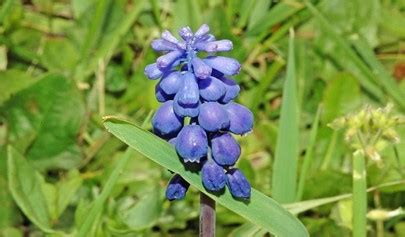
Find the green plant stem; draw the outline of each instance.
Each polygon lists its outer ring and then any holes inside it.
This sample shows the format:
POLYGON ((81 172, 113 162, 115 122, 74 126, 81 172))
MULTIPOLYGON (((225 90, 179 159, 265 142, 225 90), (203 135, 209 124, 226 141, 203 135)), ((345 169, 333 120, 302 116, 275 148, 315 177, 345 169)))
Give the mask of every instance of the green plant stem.
POLYGON ((215 211, 215 201, 209 197, 205 194, 201 192, 200 195, 200 227, 199 236, 202 237, 214 237, 215 235, 215 224, 216 220, 215 211))
POLYGON ((353 181, 353 237, 366 237, 366 217, 367 205, 366 176, 365 161, 365 157, 362 151, 356 151, 353 155, 353 175, 352 173, 353 181))

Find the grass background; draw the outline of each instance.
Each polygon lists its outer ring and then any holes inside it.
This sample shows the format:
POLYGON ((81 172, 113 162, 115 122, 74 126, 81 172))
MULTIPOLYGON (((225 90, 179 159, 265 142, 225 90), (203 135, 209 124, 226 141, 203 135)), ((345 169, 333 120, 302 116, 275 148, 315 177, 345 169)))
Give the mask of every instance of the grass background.
MULTIPOLYGON (((0 12, 0 236, 44 236, 43 229, 58 230, 55 236, 78 233, 85 216, 97 198, 124 152, 126 146, 108 133, 102 125, 102 115, 118 115, 150 129, 150 116, 159 105, 154 98, 154 82, 147 80, 142 70, 159 56, 149 46, 164 28, 176 32, 181 26, 190 25, 194 31, 201 23, 207 23, 218 39, 231 39, 234 43, 234 51, 221 54, 237 58, 242 64, 242 71, 235 78, 243 88, 238 101, 251 109, 255 115, 254 133, 239 139, 242 146, 242 156, 238 164, 256 189, 285 203, 331 197, 334 201, 326 205, 312 207, 298 215, 312 236, 351 236, 351 201, 335 198, 351 192, 351 154, 340 133, 325 126, 335 118, 354 111, 367 104, 382 106, 389 102, 394 102, 396 113, 402 114, 405 110, 405 32, 404 1, 396 0, 252 1, 230 0, 186 1, 107 0, 37 1, 1 0, 0 12), (7 162, 7 145, 12 145, 16 159, 10 166, 7 162), (289 28, 294 28, 294 51, 289 46, 289 28)), ((184 201, 171 203, 164 200, 164 189, 171 173, 137 153, 133 153, 112 187, 110 195, 90 230, 92 236, 193 236, 198 232, 198 192, 192 187, 184 201)), ((405 127, 399 127, 402 143, 387 148, 382 155, 384 162, 382 168, 371 162, 367 162, 368 186, 372 187, 395 181, 398 185, 375 189, 368 196, 368 210, 394 210, 405 205, 405 127)), ((219 206, 217 217, 218 236, 263 236, 264 232, 249 224, 243 218, 219 206)), ((369 219, 369 236, 405 236, 404 212, 398 211, 394 216, 378 222, 369 219)))

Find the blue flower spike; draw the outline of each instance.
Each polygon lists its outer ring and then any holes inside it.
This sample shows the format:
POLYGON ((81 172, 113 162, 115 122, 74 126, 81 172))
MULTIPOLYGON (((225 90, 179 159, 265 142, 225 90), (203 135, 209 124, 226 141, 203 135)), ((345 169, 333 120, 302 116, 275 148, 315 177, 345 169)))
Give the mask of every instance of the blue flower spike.
MULTIPOLYGON (((155 51, 163 53, 155 62, 146 66, 144 72, 150 80, 159 80, 155 89, 156 99, 163 104, 156 112, 152 120, 153 130, 155 134, 166 140, 174 147, 186 167, 200 167, 203 186, 210 192, 222 191, 227 186, 233 196, 238 199, 249 199, 251 190, 250 184, 239 169, 233 168, 241 154, 241 148, 237 141, 231 134, 242 135, 250 132, 253 128, 253 114, 245 107, 232 101, 239 95, 240 87, 232 77, 240 72, 241 66, 237 60, 227 57, 214 55, 219 52, 229 51, 233 49, 232 41, 225 39, 216 39, 210 32, 209 25, 203 24, 194 34, 190 27, 182 27, 179 31, 179 39, 166 30, 162 32, 161 37, 152 41, 151 46, 155 51), (204 58, 199 57, 199 51, 209 55, 204 58)), ((175 174, 170 181, 166 191, 167 200, 178 200, 184 198, 189 185, 180 175, 175 174)))

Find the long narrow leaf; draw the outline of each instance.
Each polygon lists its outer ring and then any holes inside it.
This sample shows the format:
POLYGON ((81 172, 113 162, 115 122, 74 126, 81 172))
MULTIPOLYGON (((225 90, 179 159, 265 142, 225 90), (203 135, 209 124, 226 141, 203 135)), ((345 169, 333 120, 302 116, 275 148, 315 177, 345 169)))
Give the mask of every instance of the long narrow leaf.
POLYGON ((104 124, 108 131, 127 144, 151 160, 172 171, 179 174, 192 185, 209 196, 223 206, 240 215, 248 220, 278 236, 308 236, 306 229, 299 220, 272 199, 253 188, 250 201, 246 202, 235 200, 227 190, 222 195, 217 196, 207 192, 201 183, 201 179, 198 173, 193 172, 186 170, 178 158, 176 151, 166 142, 157 137, 151 133, 144 130, 137 126, 113 117, 106 117, 104 124))
POLYGON ((77 236, 82 237, 86 237, 91 230, 99 215, 103 210, 105 202, 110 195, 113 190, 113 188, 118 180, 120 174, 124 168, 131 155, 133 151, 131 149, 127 149, 127 150, 122 156, 117 163, 116 166, 109 177, 100 195, 94 202, 82 225, 79 228, 77 236))
POLYGON ((299 132, 298 123, 298 107, 295 71, 294 42, 293 32, 291 30, 289 44, 289 52, 287 66, 286 80, 284 85, 280 119, 277 142, 275 153, 275 159, 273 168, 272 185, 273 195, 276 200, 282 203, 287 203, 295 201, 296 191, 297 164, 299 132))

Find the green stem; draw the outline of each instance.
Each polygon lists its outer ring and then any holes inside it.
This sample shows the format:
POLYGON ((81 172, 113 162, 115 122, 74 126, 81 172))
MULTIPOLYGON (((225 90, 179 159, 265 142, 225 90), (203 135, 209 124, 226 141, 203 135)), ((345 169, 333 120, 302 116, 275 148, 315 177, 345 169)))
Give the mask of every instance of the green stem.
POLYGON ((367 197, 366 186, 367 188, 366 180, 365 157, 362 151, 356 151, 353 155, 353 237, 366 237, 366 221, 367 201, 367 197))

